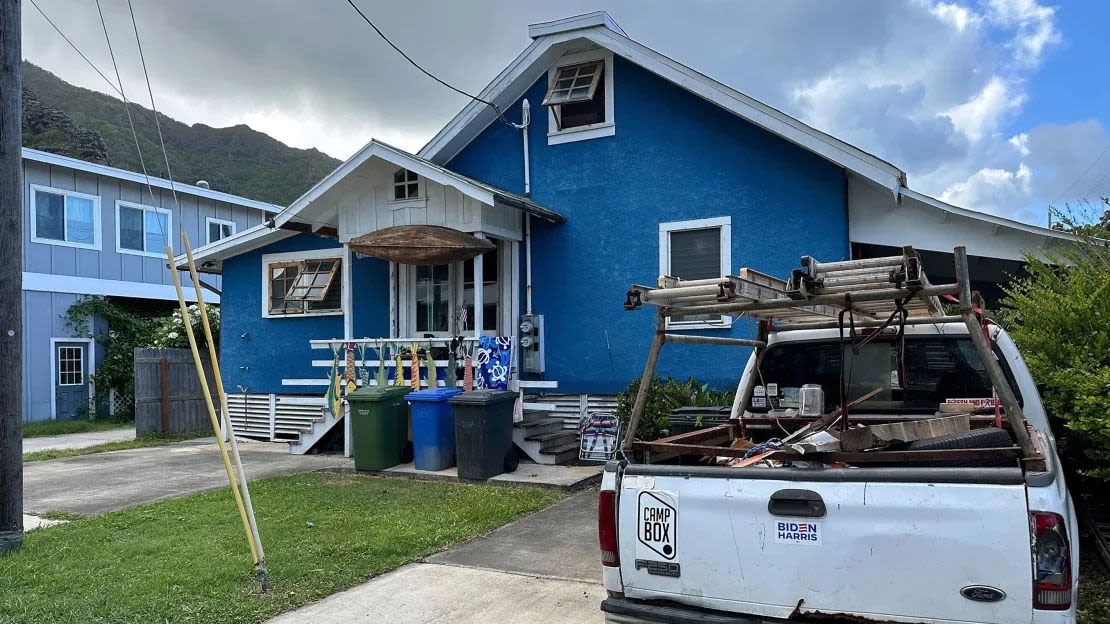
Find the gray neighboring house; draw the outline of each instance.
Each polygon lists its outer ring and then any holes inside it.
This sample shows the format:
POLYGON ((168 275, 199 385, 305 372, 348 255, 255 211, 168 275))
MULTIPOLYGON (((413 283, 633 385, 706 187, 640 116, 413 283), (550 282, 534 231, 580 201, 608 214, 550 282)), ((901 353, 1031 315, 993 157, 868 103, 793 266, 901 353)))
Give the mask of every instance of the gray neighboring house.
MULTIPOLYGON (((24 213, 22 296, 24 330, 23 355, 23 410, 25 422, 72 418, 90 413, 93 391, 90 377, 103 357, 93 339, 76 336, 63 318, 68 308, 84 295, 103 295, 139 307, 172 310, 177 298, 164 253, 165 235, 175 250, 180 250, 180 232, 186 231, 195 249, 262 223, 281 207, 193 185, 173 183, 180 207, 175 204, 170 181, 159 178, 146 178, 143 174, 31 149, 22 148, 24 213)), ((93 318, 90 325, 95 333, 111 330, 104 318, 93 318)), ((186 273, 182 275, 187 299, 195 301, 195 293, 186 273)), ((206 281, 219 290, 219 276, 205 277, 206 281)), ((219 296, 206 292, 205 300, 218 304, 219 296)))

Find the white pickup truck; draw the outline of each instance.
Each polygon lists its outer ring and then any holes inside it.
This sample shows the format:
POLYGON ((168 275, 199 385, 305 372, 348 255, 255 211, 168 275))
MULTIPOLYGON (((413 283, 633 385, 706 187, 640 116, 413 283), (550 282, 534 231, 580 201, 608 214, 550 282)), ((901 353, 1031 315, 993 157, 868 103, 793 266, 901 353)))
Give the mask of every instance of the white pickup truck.
MULTIPOLYGON (((609 463, 604 474, 599 497, 599 533, 607 598, 601 606, 607 622, 734 623, 859 622, 1037 624, 1076 622, 1078 555, 1075 513, 1038 391, 1018 350, 1004 331, 991 325, 994 349, 1046 460, 1035 469, 1014 459, 875 465, 728 466, 609 463)), ((991 397, 992 387, 963 322, 906 326, 903 374, 894 374, 893 338, 873 340, 852 361, 850 396, 861 396, 879 383, 884 391, 850 411, 853 424, 877 417, 916 419, 933 416, 939 404, 952 397, 991 397)), ((818 382, 825 388, 826 409, 836 404, 841 349, 836 328, 771 332, 759 372, 753 355, 742 375, 755 376, 766 392, 818 382)), ((929 442, 934 449, 1012 446, 1008 431, 988 425, 929 442)), ((746 422, 771 421, 762 402, 753 398, 740 408, 746 422)))

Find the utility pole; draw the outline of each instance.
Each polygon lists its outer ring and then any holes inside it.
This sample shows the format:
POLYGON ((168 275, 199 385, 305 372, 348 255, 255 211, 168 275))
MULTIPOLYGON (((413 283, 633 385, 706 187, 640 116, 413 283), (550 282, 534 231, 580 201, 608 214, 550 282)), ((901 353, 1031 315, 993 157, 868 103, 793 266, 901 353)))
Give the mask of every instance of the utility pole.
POLYGON ((22 464, 22 284, 22 208, 23 196, 21 174, 21 23, 20 0, 0 0, 0 556, 19 549, 23 542, 22 499, 23 495, 22 464))

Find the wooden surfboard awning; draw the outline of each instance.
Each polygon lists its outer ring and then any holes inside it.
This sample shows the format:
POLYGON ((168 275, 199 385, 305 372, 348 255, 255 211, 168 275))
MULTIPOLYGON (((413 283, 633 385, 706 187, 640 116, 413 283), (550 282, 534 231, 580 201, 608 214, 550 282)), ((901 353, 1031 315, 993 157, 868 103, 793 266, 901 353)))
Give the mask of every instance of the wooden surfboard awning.
POLYGON ((360 254, 409 265, 430 265, 445 264, 466 260, 496 249, 495 243, 478 238, 468 233, 442 226, 432 225, 404 225, 391 227, 361 235, 350 240, 349 245, 352 251, 360 254))

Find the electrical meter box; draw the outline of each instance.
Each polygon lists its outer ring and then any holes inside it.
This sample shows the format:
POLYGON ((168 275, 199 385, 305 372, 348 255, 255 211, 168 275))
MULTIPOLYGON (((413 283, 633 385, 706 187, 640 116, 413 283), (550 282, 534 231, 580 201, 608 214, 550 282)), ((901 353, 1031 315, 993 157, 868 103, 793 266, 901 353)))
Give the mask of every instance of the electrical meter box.
POLYGON ((521 317, 520 328, 520 339, 519 344, 522 356, 522 367, 524 373, 543 374, 545 369, 544 358, 544 315, 532 314, 526 314, 521 317))

